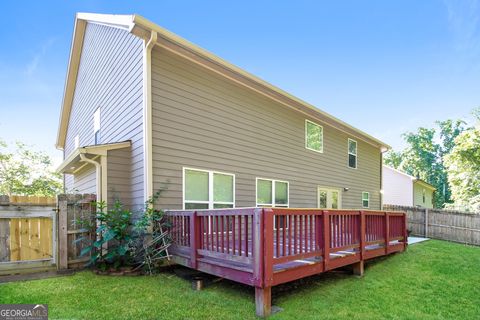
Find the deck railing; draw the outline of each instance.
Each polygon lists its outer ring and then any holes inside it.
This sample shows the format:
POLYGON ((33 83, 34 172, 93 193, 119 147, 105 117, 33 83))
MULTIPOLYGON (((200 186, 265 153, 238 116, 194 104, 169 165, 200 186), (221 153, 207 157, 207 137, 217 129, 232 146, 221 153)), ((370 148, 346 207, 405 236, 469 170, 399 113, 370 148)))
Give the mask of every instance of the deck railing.
POLYGON ((288 269, 300 261, 312 264, 320 263, 324 272, 346 264, 390 253, 406 246, 406 227, 405 214, 396 212, 339 210, 273 208, 241 208, 239 209, 227 209, 184 211, 168 211, 171 220, 172 254, 183 258, 182 263, 196 269, 200 268, 207 272, 212 270, 214 266, 226 267, 240 272, 253 274, 253 277, 242 276, 242 282, 252 285, 267 286, 289 281, 289 279, 274 279, 273 274, 288 269))
POLYGON ((364 260, 391 253, 405 250, 407 244, 406 213, 377 211, 333 210, 277 208, 241 208, 239 209, 226 209, 183 211, 166 211, 171 223, 170 234, 173 242, 169 250, 177 263, 208 273, 253 286, 255 286, 257 311, 257 315, 267 315, 270 311, 270 288, 276 285, 351 264, 355 273, 362 274, 364 260))

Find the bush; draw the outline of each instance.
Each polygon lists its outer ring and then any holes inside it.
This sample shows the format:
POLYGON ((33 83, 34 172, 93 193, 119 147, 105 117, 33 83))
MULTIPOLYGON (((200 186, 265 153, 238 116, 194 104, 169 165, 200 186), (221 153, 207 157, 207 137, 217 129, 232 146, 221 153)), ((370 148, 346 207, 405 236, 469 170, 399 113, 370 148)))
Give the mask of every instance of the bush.
POLYGON ((89 265, 101 270, 118 269, 127 267, 137 269, 143 269, 150 274, 155 272, 156 267, 167 257, 167 249, 170 242, 167 232, 168 226, 162 210, 154 209, 154 205, 160 194, 158 191, 153 197, 146 202, 144 210, 139 213, 140 217, 134 224, 132 211, 125 209, 120 200, 116 200, 112 208, 107 208, 105 202, 96 202, 97 210, 93 217, 77 221, 82 227, 90 229, 96 236, 96 241, 86 237, 81 238, 75 241, 81 241, 87 244, 81 252, 81 257, 90 254, 89 265))

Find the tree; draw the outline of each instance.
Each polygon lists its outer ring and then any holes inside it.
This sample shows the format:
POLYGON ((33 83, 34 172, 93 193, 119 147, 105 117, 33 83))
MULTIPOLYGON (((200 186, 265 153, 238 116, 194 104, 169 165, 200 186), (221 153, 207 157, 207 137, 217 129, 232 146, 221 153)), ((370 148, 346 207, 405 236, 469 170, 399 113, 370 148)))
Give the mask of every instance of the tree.
POLYGON ((448 183, 447 171, 445 167, 443 158, 447 154, 455 147, 455 139, 464 129, 465 122, 461 120, 447 120, 445 121, 437 121, 438 133, 436 128, 426 128, 422 127, 418 128, 416 132, 408 132, 402 135, 407 144, 407 148, 399 152, 391 151, 385 156, 384 163, 425 181, 433 185, 436 189, 434 203, 435 207, 443 207, 443 204, 452 202, 450 190, 448 183))
POLYGON ((477 124, 472 128, 470 128, 459 134, 454 141, 454 145, 449 153, 444 156, 445 165, 448 170, 448 179, 452 193, 452 197, 455 201, 455 205, 465 206, 474 211, 480 211, 480 108, 474 113, 477 118, 477 124))
POLYGON ((394 168, 399 168, 402 160, 402 154, 403 153, 392 150, 389 150, 384 156, 383 158, 384 164, 394 168))
POLYGON ((31 150, 24 144, 20 142, 16 142, 14 151, 10 151, 6 142, 0 139, 0 194, 11 195, 25 195, 48 196, 54 196, 62 190, 61 176, 51 170, 52 162, 49 156, 43 152, 31 150))

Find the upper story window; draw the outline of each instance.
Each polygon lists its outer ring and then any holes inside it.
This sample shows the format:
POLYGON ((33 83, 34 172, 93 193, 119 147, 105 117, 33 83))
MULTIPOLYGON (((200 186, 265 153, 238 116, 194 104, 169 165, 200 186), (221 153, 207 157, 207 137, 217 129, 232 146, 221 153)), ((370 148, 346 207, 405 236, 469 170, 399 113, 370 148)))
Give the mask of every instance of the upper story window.
POLYGON ((369 192, 362 192, 362 204, 363 208, 369 208, 369 192))
POLYGON ((285 181, 274 180, 258 178, 257 177, 256 186, 257 193, 256 198, 256 205, 259 206, 282 207, 289 207, 289 183, 285 181))
POLYGON ((355 140, 349 139, 348 140, 348 166, 351 168, 357 168, 357 143, 355 140))
POLYGON ((323 153, 323 127, 320 125, 315 123, 308 120, 306 120, 305 125, 305 147, 310 150, 318 152, 323 153))
POLYGON ((210 171, 184 168, 184 181, 183 185, 184 189, 184 199, 183 203, 184 209, 205 209, 228 208, 233 208, 235 200, 234 198, 235 190, 235 177, 233 174, 210 171))
POLYGON ((95 144, 99 144, 100 142, 100 138, 101 120, 101 110, 99 107, 95 112, 93 118, 93 124, 94 138, 94 142, 95 144))
POLYGON ((422 196, 423 202, 425 205, 426 199, 426 191, 424 188, 422 191, 422 196))

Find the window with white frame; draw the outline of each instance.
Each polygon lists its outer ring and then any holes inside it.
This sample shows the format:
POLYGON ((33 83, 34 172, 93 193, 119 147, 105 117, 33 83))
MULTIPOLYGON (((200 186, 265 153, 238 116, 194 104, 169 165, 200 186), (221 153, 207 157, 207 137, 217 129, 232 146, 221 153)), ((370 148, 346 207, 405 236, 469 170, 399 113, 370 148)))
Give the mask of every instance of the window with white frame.
POLYGON ((184 209, 206 209, 229 208, 233 208, 235 205, 235 178, 234 174, 211 171, 195 169, 184 168, 184 176, 183 180, 184 192, 184 209))
POLYGON ((422 196, 423 202, 425 205, 426 199, 426 191, 424 188, 422 191, 422 196))
MULTIPOLYGON (((289 183, 285 181, 257 178, 256 184, 257 196, 256 205, 262 207, 289 207, 289 183)), ((285 227, 288 228, 288 221, 286 215, 274 220, 274 228, 277 229, 285 227)))
POLYGON ((323 127, 320 125, 306 119, 305 124, 305 147, 310 150, 318 152, 323 153, 323 127))
POLYGON ((348 140, 348 166, 351 168, 357 168, 357 143, 355 140, 349 139, 348 140))
POLYGON ((369 208, 369 192, 362 192, 362 207, 365 208, 369 208))
POLYGON ((94 144, 99 144, 100 142, 100 138, 101 120, 101 110, 99 107, 95 112, 94 114, 93 121, 94 141, 94 144))

